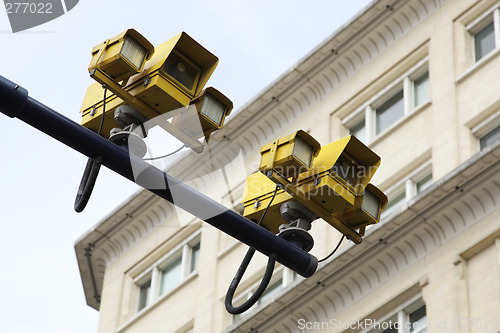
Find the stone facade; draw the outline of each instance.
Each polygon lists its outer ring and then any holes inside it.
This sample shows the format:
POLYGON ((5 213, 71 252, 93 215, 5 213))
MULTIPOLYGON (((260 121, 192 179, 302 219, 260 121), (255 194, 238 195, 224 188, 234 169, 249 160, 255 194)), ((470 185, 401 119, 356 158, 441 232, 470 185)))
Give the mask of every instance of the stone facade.
MULTIPOLYGON (((88 305, 100 310, 99 332, 195 332, 442 332, 500 332, 500 144, 485 140, 500 127, 500 97, 497 80, 500 75, 500 2, 488 0, 381 0, 375 2, 332 35, 241 110, 237 110, 230 120, 212 139, 236 148, 244 169, 226 168, 226 182, 222 177, 192 181, 195 185, 228 207, 238 209, 245 177, 257 170, 260 146, 299 129, 307 130, 323 145, 355 132, 382 158, 382 164, 372 181, 389 196, 392 206, 378 224, 369 228, 361 245, 345 242, 333 257, 321 264, 314 276, 305 279, 282 267, 277 266, 271 285, 274 289, 256 306, 241 316, 233 317, 224 310, 224 295, 247 247, 207 224, 179 212, 170 204, 142 190, 78 240, 75 247, 88 305), (174 266, 178 279, 167 291, 165 274, 174 266), (388 322, 400 324, 397 330, 389 330, 388 322), (482 46, 487 52, 479 58, 482 46)), ((314 255, 321 259, 334 248, 340 238, 337 231, 320 220, 313 222, 314 255)), ((250 266, 235 296, 243 299, 251 292, 262 276, 266 258, 260 254, 250 266)), ((182 179, 188 174, 201 175, 206 171, 194 155, 186 155, 168 172, 182 179)), ((214 158, 222 158, 227 149, 213 149, 214 158)))

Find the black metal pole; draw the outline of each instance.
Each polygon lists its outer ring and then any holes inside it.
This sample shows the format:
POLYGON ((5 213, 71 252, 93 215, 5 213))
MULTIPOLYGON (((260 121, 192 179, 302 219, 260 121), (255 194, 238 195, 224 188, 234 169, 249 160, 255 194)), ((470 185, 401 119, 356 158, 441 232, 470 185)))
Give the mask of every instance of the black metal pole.
POLYGON ((311 276, 316 270, 318 263, 315 257, 236 213, 142 160, 130 154, 124 149, 65 117, 43 104, 28 96, 27 90, 0 75, 0 111, 12 118, 15 117, 85 155, 92 158, 101 157, 103 165, 199 218, 269 257, 272 252, 276 254, 277 261, 305 277, 311 276), (165 183, 164 189, 150 189, 152 184, 162 179, 165 183), (135 175, 132 169, 132 163, 143 170, 139 176, 135 175), (175 197, 183 200, 175 200, 171 189, 175 189, 175 197), (212 211, 216 214, 206 214, 212 211))

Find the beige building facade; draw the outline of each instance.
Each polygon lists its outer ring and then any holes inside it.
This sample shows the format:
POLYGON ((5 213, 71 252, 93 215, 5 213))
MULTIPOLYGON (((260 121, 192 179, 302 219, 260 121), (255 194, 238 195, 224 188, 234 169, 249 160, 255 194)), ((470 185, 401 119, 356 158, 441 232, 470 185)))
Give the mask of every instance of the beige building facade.
MULTIPOLYGON (((307 131, 324 145, 353 133, 382 158, 382 163, 371 182, 388 194, 389 203, 379 223, 368 228, 362 243, 358 245, 345 241, 336 254, 320 264, 316 273, 306 279, 280 265, 276 266, 270 285, 258 304, 242 315, 232 316, 224 308, 225 293, 248 247, 142 189, 78 240, 75 247, 87 303, 100 312, 99 333, 169 332, 175 333, 236 332, 358 332, 362 333, 459 332, 500 332, 500 142, 500 2, 496 0, 380 0, 373 2, 240 110, 236 110, 224 127, 211 137, 216 144, 211 152, 213 158, 228 161, 227 166, 208 175, 207 164, 192 154, 184 154, 167 172, 181 179, 192 178, 189 183, 227 207, 240 212, 245 177, 257 171, 262 145, 299 129, 307 131)), ((316 220, 311 231, 316 244, 310 253, 321 259, 337 245, 341 235, 322 220, 316 220)), ((244 300, 254 291, 263 275, 266 258, 260 254, 252 262, 235 296, 236 301, 244 300)))

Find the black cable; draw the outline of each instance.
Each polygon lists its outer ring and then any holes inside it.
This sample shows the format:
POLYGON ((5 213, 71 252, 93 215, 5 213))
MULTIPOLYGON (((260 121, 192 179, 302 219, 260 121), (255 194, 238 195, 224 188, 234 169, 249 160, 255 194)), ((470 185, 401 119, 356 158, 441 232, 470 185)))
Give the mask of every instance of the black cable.
POLYGON ((143 158, 144 161, 160 159, 168 157, 177 153, 187 146, 184 145, 182 146, 176 150, 172 152, 165 155, 159 156, 160 157, 143 158))
MULTIPOLYGON (((234 294, 250 262, 256 250, 253 248, 249 248, 234 277, 229 287, 225 297, 225 305, 226 309, 229 313, 234 315, 243 313, 255 304, 262 295, 270 282, 276 260, 276 254, 272 253, 269 256, 268 261, 264 275, 258 287, 251 297, 242 304, 236 307, 232 305, 234 294)), ((258 223, 259 226, 262 221, 273 201, 280 186, 276 186, 272 197, 268 205, 264 211, 258 223)))
MULTIPOLYGON (((74 206, 74 210, 79 213, 83 211, 86 206, 88 202, 94 187, 102 162, 102 157, 98 156, 97 158, 93 158, 89 157, 79 186, 75 200, 74 206)), ((100 134, 102 130, 104 125, 106 106, 106 100, 107 86, 103 85, 104 90, 103 99, 103 110, 100 125, 97 134, 101 135, 100 134)))
POLYGON ((146 138, 147 136, 147 132, 146 130, 143 122, 140 122, 140 127, 142 131, 143 138, 146 138))
POLYGON ((345 237, 345 235, 343 235, 339 242, 333 251, 328 255, 324 258, 320 260, 317 261, 319 262, 317 263, 322 262, 326 260, 332 256, 338 249, 343 241, 345 237))
POLYGON ((101 132, 104 124, 105 116, 106 101, 107 85, 103 84, 102 87, 104 88, 103 97, 103 111, 101 119, 100 126, 97 133, 98 134, 100 135, 101 132))
POLYGON ((254 293, 249 299, 239 306, 232 306, 232 300, 237 287, 255 252, 255 248, 249 248, 228 289, 225 299, 225 306, 227 311, 232 315, 240 314, 246 311, 256 303, 267 287, 271 279, 276 259, 276 255, 274 253, 270 254, 264 275, 258 287, 254 293))
POLYGON ((97 157, 96 159, 90 158, 88 159, 77 193, 75 200, 74 206, 74 210, 78 213, 83 211, 87 204, 95 184, 100 168, 102 161, 102 157, 97 157))
POLYGON ((278 190, 280 187, 281 186, 277 185, 276 186, 270 201, 268 205, 264 211, 262 216, 257 224, 258 225, 260 225, 262 222, 265 216, 273 201, 274 200, 278 190))

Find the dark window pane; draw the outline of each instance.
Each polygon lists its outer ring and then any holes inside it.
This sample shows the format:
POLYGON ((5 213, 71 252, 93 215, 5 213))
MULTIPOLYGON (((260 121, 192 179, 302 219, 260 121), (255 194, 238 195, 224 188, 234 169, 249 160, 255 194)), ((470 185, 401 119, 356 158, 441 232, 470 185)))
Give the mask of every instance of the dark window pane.
POLYGON ((476 62, 482 58, 491 51, 495 49, 495 39, 494 26, 493 21, 485 27, 476 34, 474 36, 475 52, 475 56, 476 62))
POLYGON ((400 207, 405 201, 406 197, 406 194, 407 193, 403 192, 398 195, 392 198, 390 198, 384 210, 382 210, 381 215, 381 219, 387 216, 394 211, 400 207))
POLYGON ((427 71, 426 73, 422 75, 414 81, 414 107, 418 106, 419 105, 428 100, 429 75, 427 71))
POLYGON ((282 279, 279 279, 279 280, 269 285, 264 292, 261 297, 258 301, 258 304, 264 303, 269 299, 270 299, 272 295, 273 295, 283 288, 282 283, 282 279))
POLYGON ((430 187, 433 183, 432 174, 430 174, 428 175, 416 183, 417 193, 421 193, 422 192, 426 189, 430 187))
POLYGON ((139 297, 138 309, 139 311, 144 308, 149 304, 150 300, 151 284, 151 280, 148 280, 147 282, 140 286, 139 297))
POLYGON ((427 327, 426 310, 425 305, 424 305, 409 315, 411 327, 409 332, 414 332, 423 333, 427 332, 427 327))
POLYGON ((175 288, 178 284, 179 285, 182 279, 182 257, 178 257, 178 258, 162 270, 161 274, 160 289, 160 295, 164 294, 175 288))
POLYGON ((392 97, 378 108, 376 110, 376 133, 378 134, 382 132, 399 119, 404 116, 404 109, 403 92, 402 90, 392 97))
POLYGON ((491 131, 480 139, 480 148, 481 150, 497 141, 498 140, 500 139, 500 126, 491 131))
POLYGON ((196 271, 197 265, 198 260, 200 252, 200 243, 197 243, 196 245, 191 248, 191 256, 190 269, 190 273, 196 271))
POLYGON ((365 143, 366 141, 366 130, 365 121, 363 118, 363 120, 357 123, 357 124, 350 128, 350 135, 353 135, 357 137, 360 141, 365 143))

